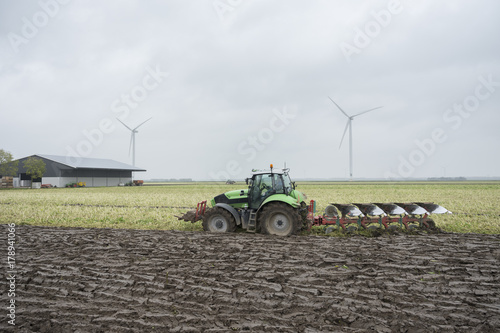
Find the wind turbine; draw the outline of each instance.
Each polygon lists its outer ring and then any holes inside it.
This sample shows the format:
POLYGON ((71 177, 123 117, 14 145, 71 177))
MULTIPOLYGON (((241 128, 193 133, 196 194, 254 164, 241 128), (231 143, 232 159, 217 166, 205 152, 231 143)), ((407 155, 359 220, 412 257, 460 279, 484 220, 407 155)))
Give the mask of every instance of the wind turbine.
POLYGON ((348 119, 346 125, 341 141, 339 146, 339 150, 340 148, 344 139, 344 138, 348 128, 349 130, 349 162, 350 176, 350 180, 352 180, 353 170, 353 163, 352 142, 352 120, 356 117, 365 113, 381 108, 382 106, 370 109, 359 113, 352 116, 349 116, 334 100, 329 97, 328 97, 337 107, 348 119))
POLYGON ((151 117, 137 126, 133 129, 132 129, 124 123, 119 119, 117 117, 117 120, 121 123, 128 129, 131 131, 131 139, 129 149, 129 154, 130 156, 130 151, 132 148, 132 155, 133 165, 135 168, 135 134, 138 133, 137 129, 152 118, 153 117, 151 117))

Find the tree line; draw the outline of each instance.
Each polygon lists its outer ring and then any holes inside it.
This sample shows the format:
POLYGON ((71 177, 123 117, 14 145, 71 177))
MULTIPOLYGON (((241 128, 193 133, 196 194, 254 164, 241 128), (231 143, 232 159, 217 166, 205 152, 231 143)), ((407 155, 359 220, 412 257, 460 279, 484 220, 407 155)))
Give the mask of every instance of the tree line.
MULTIPOLYGON (((14 160, 13 156, 10 152, 0 149, 0 176, 16 176, 18 171, 19 164, 19 160, 14 160)), ((30 176, 32 180, 37 179, 42 177, 45 172, 46 168, 45 164, 42 159, 35 157, 30 157, 23 162, 23 166, 26 170, 26 175, 30 176)))

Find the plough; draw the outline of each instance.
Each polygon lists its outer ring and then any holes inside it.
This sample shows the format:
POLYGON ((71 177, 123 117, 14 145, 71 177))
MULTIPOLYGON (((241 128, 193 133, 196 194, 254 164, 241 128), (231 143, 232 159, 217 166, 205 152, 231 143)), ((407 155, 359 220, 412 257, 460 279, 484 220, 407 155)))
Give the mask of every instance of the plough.
POLYGON ((452 214, 447 209, 437 204, 428 202, 424 203, 420 202, 416 203, 371 203, 337 204, 333 203, 327 206, 323 215, 319 216, 315 216, 316 208, 316 202, 311 199, 308 209, 308 214, 307 219, 309 223, 309 228, 312 226, 335 226, 340 229, 347 230, 381 228, 388 229, 396 227, 408 229, 418 228, 435 228, 435 223, 429 216, 432 214, 443 214, 447 213, 452 214))

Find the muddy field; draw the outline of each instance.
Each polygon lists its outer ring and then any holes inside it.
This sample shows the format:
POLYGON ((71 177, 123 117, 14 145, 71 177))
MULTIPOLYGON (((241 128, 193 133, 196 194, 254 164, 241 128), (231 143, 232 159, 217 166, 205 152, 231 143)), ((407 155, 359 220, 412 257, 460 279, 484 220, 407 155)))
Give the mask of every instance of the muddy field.
MULTIPOLYGON (((258 331, 269 332, 498 332, 500 328, 500 235, 457 234, 385 235, 374 238, 361 237, 341 238, 302 236, 283 238, 250 234, 213 234, 188 232, 53 228, 17 226, 16 332, 210 332, 258 331)), ((3 314, 0 330, 12 329, 3 314)), ((1 232, 1 243, 6 244, 7 232, 1 232)), ((5 279, 2 275, 2 290, 7 290, 5 279)), ((3 303, 7 304, 6 295, 3 291, 3 303)))

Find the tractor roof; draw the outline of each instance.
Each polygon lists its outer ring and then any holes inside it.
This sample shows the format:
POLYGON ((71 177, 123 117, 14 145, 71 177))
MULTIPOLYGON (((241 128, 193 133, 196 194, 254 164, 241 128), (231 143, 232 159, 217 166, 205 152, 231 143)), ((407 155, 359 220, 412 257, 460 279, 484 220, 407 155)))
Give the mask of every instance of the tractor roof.
POLYGON ((288 168, 284 169, 275 169, 273 168, 272 172, 270 169, 266 170, 261 170, 253 169, 252 172, 253 175, 264 174, 279 174, 281 175, 286 174, 290 171, 289 170, 288 168))

